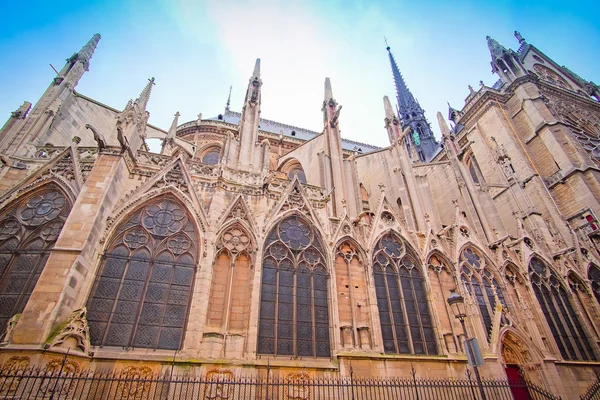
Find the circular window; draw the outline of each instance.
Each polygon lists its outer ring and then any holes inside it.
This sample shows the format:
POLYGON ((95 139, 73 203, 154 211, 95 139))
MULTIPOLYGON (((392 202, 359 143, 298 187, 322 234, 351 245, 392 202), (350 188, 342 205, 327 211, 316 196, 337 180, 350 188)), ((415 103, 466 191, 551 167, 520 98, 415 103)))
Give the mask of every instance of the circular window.
POLYGON ((219 158, 219 150, 217 149, 211 149, 211 150, 204 154, 201 160, 202 163, 207 164, 214 165, 218 164, 219 158))

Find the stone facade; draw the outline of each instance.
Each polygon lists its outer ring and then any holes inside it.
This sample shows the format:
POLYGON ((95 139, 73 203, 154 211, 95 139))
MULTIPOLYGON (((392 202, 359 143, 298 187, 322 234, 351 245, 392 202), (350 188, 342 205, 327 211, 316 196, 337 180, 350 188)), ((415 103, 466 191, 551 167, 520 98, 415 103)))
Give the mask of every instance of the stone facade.
POLYGON ((68 367, 147 376, 175 366, 180 373, 264 376, 268 367, 276 377, 294 373, 323 378, 334 374, 384 377, 408 376, 413 367, 420 378, 464 377, 467 362, 463 347, 464 333, 445 300, 453 289, 466 298, 468 336, 477 338, 485 359, 482 376, 500 378, 515 370, 566 399, 585 390, 600 368, 600 267, 599 228, 600 199, 598 87, 561 67, 517 34, 521 46, 515 52, 488 38, 494 72, 502 79, 495 85, 470 92, 461 111, 450 108, 451 129, 438 113, 444 148, 430 162, 422 162, 404 142, 410 128, 404 129, 386 96, 383 109, 391 146, 381 149, 339 138, 339 126, 344 121, 328 78, 325 83, 322 132, 313 132, 260 118, 261 92, 260 59, 255 65, 241 113, 227 111, 218 117, 179 124, 178 113, 167 131, 149 125, 146 108, 154 82, 152 78, 137 99, 119 111, 73 91, 86 70, 100 37, 96 34, 64 67, 34 107, 27 101, 12 114, 0 134, 0 323, 3 334, 0 362, 7 369, 57 365, 60 354, 70 351, 68 367), (146 138, 164 138, 161 154, 149 152, 146 138))

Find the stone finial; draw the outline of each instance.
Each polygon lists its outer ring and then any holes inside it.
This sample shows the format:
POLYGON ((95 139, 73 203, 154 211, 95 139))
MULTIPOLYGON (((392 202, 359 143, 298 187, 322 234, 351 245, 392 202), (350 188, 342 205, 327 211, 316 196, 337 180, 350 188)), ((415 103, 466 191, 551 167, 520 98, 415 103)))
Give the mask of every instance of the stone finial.
POLYGON ((391 103, 388 97, 389 96, 384 96, 383 99, 386 118, 390 119, 390 120, 395 116, 394 113, 391 103))
POLYGON ((86 69, 98 43, 101 38, 101 34, 97 33, 92 36, 92 37, 82 48, 77 55, 77 59, 85 65, 86 69))
POLYGON ((333 98, 331 82, 329 77, 327 77, 325 78, 324 89, 324 100, 327 101, 333 98))
POLYGON ((470 85, 468 85, 468 88, 470 92, 470 94, 474 94, 475 93, 474 88, 470 85))
POLYGON ((181 114, 177 111, 174 115, 174 119, 173 120, 170 128, 165 138, 165 143, 170 140, 174 139, 176 135, 176 131, 178 123, 178 120, 181 114))
POLYGON ((140 109, 145 110, 150 97, 152 88, 155 83, 155 78, 153 77, 148 80, 148 82, 144 88, 135 102, 136 103, 137 103, 140 108, 140 109))
POLYGON ((507 51, 505 47, 500 44, 499 43, 499 42, 489 36, 486 36, 487 43, 492 59, 496 59, 500 57, 502 53, 507 51))
POLYGON ((253 73, 253 77, 258 78, 260 78, 260 58, 257 58, 256 60, 254 69, 253 73))
POLYGON ((515 30, 514 33, 515 38, 518 40, 519 44, 522 44, 526 42, 526 41, 520 33, 521 32, 519 32, 515 30))

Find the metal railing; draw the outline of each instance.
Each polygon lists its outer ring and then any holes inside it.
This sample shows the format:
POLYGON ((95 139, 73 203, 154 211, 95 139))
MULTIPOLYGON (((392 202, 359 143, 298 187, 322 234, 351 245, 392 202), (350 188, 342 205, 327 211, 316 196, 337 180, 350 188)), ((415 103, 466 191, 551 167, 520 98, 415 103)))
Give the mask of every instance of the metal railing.
MULTIPOLYGON (((338 377, 331 379, 310 378, 307 373, 298 373, 286 378, 235 377, 231 372, 223 374, 198 376, 190 375, 175 376, 172 372, 162 375, 146 375, 137 373, 102 373, 97 371, 71 372, 62 369, 53 371, 32 368, 23 370, 0 370, 0 399, 96 399, 100 400, 119 399, 135 400, 142 399, 207 399, 226 400, 247 399, 276 400, 292 399, 296 400, 321 399, 342 400, 375 399, 409 399, 413 400, 442 399, 479 400, 480 396, 476 382, 468 375, 468 379, 427 379, 417 378, 415 373, 406 378, 374 378, 338 377)), ((527 381, 487 380, 482 382, 487 399, 537 399, 561 399, 527 381)))
POLYGON ((596 375, 596 381, 588 388, 584 394, 580 396, 580 400, 600 400, 600 375, 596 375))

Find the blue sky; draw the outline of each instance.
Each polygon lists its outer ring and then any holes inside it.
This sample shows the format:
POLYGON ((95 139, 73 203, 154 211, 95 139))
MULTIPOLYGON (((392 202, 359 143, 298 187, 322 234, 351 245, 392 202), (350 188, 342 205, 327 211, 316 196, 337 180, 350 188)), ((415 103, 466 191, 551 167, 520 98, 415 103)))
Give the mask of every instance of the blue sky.
POLYGON ((36 102, 54 76, 49 63, 58 68, 95 33, 101 33, 102 38, 92 60, 90 69, 75 90, 121 110, 129 99, 137 97, 149 77, 155 76, 156 82, 148 108, 152 124, 168 130, 176 110, 181 113, 180 123, 195 119, 200 111, 206 118, 223 112, 230 84, 233 88, 231 109, 240 111, 255 58, 261 57, 263 86, 262 117, 318 131, 322 130, 321 107, 324 77, 331 77, 334 96, 343 107, 340 122, 342 137, 383 146, 387 144, 387 135, 383 127, 383 95, 394 97, 393 81, 383 39, 385 35, 408 85, 425 110, 436 134, 438 130, 435 114, 438 110, 446 114, 447 102, 460 109, 468 92, 467 84, 477 88, 480 80, 491 86, 498 78, 491 74, 485 36, 490 35, 506 46, 515 49, 519 46, 511 33, 517 28, 526 39, 561 65, 566 65, 584 78, 600 83, 600 3, 596 1, 563 2, 545 1, 444 2, 329 0, 314 1, 226 0, 207 1, 185 0, 151 0, 70 2, 57 0, 3 5, 0 22, 0 124, 25 100, 36 102))

